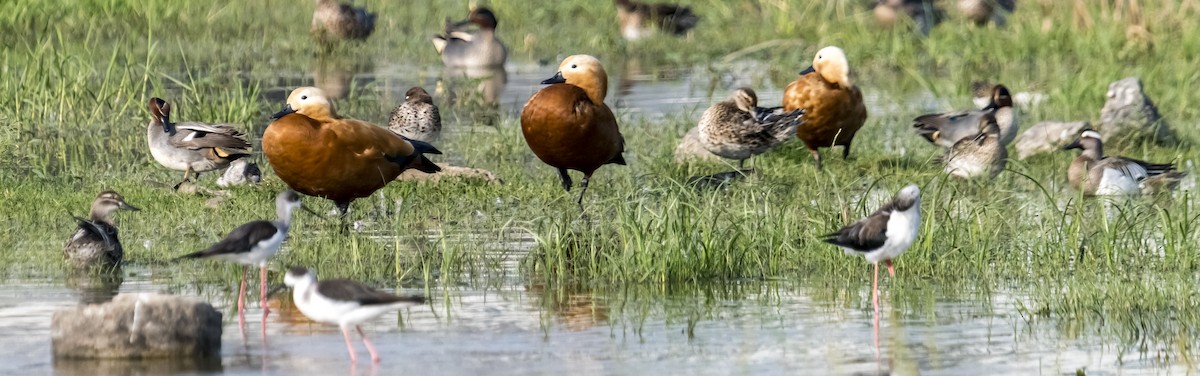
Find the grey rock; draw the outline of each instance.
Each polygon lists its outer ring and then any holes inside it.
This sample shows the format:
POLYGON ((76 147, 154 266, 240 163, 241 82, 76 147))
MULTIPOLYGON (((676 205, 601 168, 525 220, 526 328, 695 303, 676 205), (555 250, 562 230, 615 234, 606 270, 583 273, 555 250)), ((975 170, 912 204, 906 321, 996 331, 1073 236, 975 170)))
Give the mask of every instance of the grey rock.
POLYGON ((446 164, 439 164, 441 171, 431 174, 412 169, 405 170, 395 180, 408 181, 415 181, 437 183, 446 180, 471 180, 480 181, 495 185, 502 184, 504 181, 493 172, 485 169, 457 166, 446 164))
POLYGON ((1015 145, 1018 159, 1023 159, 1038 154, 1056 151, 1075 140, 1084 129, 1090 128, 1090 124, 1084 121, 1072 122, 1062 122, 1049 121, 1038 123, 1020 134, 1015 145))
POLYGON ((239 159, 232 162, 225 171, 222 176, 217 179, 217 185, 223 187, 234 185, 253 184, 258 184, 262 178, 260 169, 256 163, 249 162, 243 159, 239 159))
POLYGON ((52 318, 51 327, 52 352, 56 358, 156 358, 217 357, 220 351, 222 330, 221 313, 207 303, 192 299, 168 295, 150 294, 119 294, 109 304, 87 305, 56 311, 52 318))
POLYGON ((1097 130, 1105 136, 1105 143, 1149 139, 1161 143, 1175 140, 1166 121, 1161 117, 1156 107, 1149 97, 1144 92, 1142 82, 1136 77, 1130 77, 1111 83, 1107 95, 1107 100, 1101 112, 1097 130))
POLYGON ((716 161, 722 158, 708 151, 703 145, 699 139, 699 127, 693 127, 682 139, 675 150, 674 154, 674 158, 677 163, 683 163, 689 160, 695 159, 702 160, 711 160, 716 161))

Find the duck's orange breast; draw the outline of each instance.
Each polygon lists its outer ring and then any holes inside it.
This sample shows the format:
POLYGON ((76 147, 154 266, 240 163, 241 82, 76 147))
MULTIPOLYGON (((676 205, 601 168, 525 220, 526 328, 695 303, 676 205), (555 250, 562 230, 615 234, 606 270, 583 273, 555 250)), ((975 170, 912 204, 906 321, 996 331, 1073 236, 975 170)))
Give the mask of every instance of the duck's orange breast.
POLYGON ((391 181, 403 171, 403 166, 388 160, 384 157, 403 157, 413 154, 413 147, 397 135, 385 129, 364 122, 342 119, 316 120, 300 114, 290 114, 276 120, 270 124, 263 135, 262 144, 263 151, 278 176, 294 190, 309 195, 322 197, 341 202, 368 196, 391 181))
POLYGON ((615 116, 604 103, 594 104, 581 88, 568 84, 553 84, 542 89, 531 98, 523 109, 521 120, 523 134, 532 151, 544 162, 554 167, 578 170, 589 174, 604 164, 617 161, 623 151, 624 141, 619 131, 615 116))
POLYGON ((813 72, 802 76, 788 85, 784 92, 783 103, 785 112, 800 109, 805 109, 804 121, 797 129, 797 137, 806 143, 810 148, 849 144, 854 135, 863 125, 867 117, 867 112, 860 90, 854 86, 847 88, 823 80, 819 74, 813 72))

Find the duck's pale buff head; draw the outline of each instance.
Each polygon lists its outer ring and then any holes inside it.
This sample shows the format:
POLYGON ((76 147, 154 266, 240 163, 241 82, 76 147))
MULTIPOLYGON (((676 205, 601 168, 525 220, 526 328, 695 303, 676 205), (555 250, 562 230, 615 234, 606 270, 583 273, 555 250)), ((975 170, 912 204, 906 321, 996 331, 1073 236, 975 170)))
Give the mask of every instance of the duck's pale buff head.
POLYGON ((755 92, 749 88, 739 88, 731 94, 730 99, 733 100, 737 107, 743 111, 753 113, 754 109, 757 105, 757 97, 755 92))
POLYGON ((592 102, 598 105, 603 103, 607 93, 607 82, 608 78, 606 72, 597 58, 589 55, 572 55, 563 60, 555 76, 542 82, 543 84, 566 83, 579 87, 587 93, 592 102))
POLYGON ((837 84, 842 87, 849 87, 852 85, 849 77, 850 69, 844 52, 841 48, 834 46, 830 46, 820 49, 814 58, 811 69, 816 71, 825 81, 837 84))
POLYGON ((298 113, 317 120, 325 120, 338 118, 331 102, 325 94, 320 89, 313 87, 300 87, 291 92, 283 109, 273 117, 278 118, 291 113, 298 113))

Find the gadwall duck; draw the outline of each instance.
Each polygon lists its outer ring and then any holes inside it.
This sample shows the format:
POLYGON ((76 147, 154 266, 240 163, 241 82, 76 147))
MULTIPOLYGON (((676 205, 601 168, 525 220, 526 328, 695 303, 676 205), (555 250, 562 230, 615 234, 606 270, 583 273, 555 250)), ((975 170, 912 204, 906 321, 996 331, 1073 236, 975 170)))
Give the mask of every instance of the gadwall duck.
POLYGON ((727 100, 714 104, 704 112, 698 124, 700 139, 705 148, 714 154, 725 158, 737 160, 739 169, 743 168, 745 160, 768 150, 794 136, 797 127, 802 122, 803 110, 795 110, 790 112, 774 111, 757 107, 757 97, 755 92, 748 88, 741 88, 734 91, 727 100))
POLYGON ((1063 150, 1082 149, 1080 155, 1074 159, 1068 170, 1068 181, 1071 186, 1089 196, 1105 196, 1151 194, 1173 190, 1185 174, 1174 171, 1174 164, 1157 164, 1129 158, 1104 156, 1102 137, 1097 131, 1088 130, 1081 133, 1078 139, 1063 148, 1063 150))
POLYGON ((127 203, 120 194, 114 191, 104 191, 97 196, 91 205, 88 219, 73 217, 77 223, 77 227, 71 238, 64 244, 64 259, 68 265, 78 268, 82 268, 94 266, 113 267, 119 265, 123 258, 123 249, 118 236, 118 231, 112 217, 117 210, 139 211, 140 209, 127 203))
POLYGON ((393 180, 406 169, 413 168, 428 173, 440 171, 439 167, 423 155, 441 153, 434 146, 421 141, 409 140, 387 129, 368 122, 343 118, 337 115, 330 101, 321 90, 313 87, 300 87, 291 92, 283 109, 274 115, 275 120, 265 130, 262 140, 263 151, 275 172, 289 187, 303 194, 325 198, 334 202, 341 215, 345 215, 352 201, 358 198, 367 197, 393 180))
POLYGON ((250 155, 251 146, 247 139, 246 135, 234 128, 233 124, 209 124, 196 122, 172 123, 170 119, 171 104, 159 98, 150 98, 149 107, 152 117, 147 127, 147 142, 152 155, 159 164, 170 169, 184 172, 183 181, 187 181, 190 175, 225 168, 233 161, 250 155))
POLYGON ((447 22, 446 30, 444 35, 435 36, 432 41, 437 52, 441 54, 443 63, 450 67, 496 67, 503 66, 507 57, 507 50, 505 46, 496 35, 497 20, 493 12, 485 7, 480 7, 471 11, 465 20, 455 23, 447 22), (464 29, 471 24, 477 25, 479 30, 472 33, 464 29))
POLYGON ((368 11, 364 8, 357 8, 349 4, 341 3, 336 0, 316 0, 316 7, 313 14, 310 32, 319 43, 328 46, 344 40, 364 40, 373 33, 377 15, 368 11))
POLYGON ((690 7, 673 4, 661 3, 648 4, 631 0, 614 0, 617 9, 620 31, 623 38, 632 41, 647 37, 655 33, 659 30, 676 35, 684 35, 697 24, 699 18, 690 7))
POLYGON ((822 166, 821 159, 818 149, 822 147, 843 146, 843 158, 848 157, 855 134, 864 124, 868 115, 860 89, 850 82, 850 68, 843 50, 834 46, 828 46, 818 51, 811 66, 800 73, 800 77, 788 85, 784 92, 783 101, 783 111, 805 110, 804 122, 797 128, 797 137, 804 142, 814 159, 819 170, 822 166))
POLYGON ((206 249, 178 257, 176 260, 206 258, 219 259, 243 265, 238 302, 239 321, 244 324, 244 310, 247 285, 246 276, 249 266, 257 265, 260 269, 260 303, 264 313, 264 319, 270 311, 267 302, 266 264, 270 258, 277 254, 288 234, 292 220, 292 214, 297 209, 303 209, 315 215, 312 211, 303 206, 300 195, 290 190, 285 190, 277 195, 275 202, 277 217, 276 221, 258 220, 246 223, 234 228, 224 239, 206 249))
POLYGON ((572 182, 567 170, 575 170, 584 173, 578 204, 582 209, 582 200, 592 174, 601 166, 610 163, 624 165, 624 140, 619 130, 615 116, 604 102, 607 92, 607 75, 599 60, 589 55, 572 55, 563 60, 554 76, 541 83, 550 85, 536 92, 524 106, 521 116, 522 132, 527 143, 536 156, 548 165, 557 168, 562 185, 569 192, 572 182))
POLYGON ((959 0, 957 4, 958 10, 966 17, 978 25, 983 25, 990 21, 995 23, 998 26, 1005 26, 1006 13, 1012 13, 1015 9, 1015 0, 959 0))
POLYGON ((884 27, 894 27, 901 22, 901 18, 909 18, 922 35, 928 35, 930 31, 944 16, 942 10, 936 6, 932 0, 877 0, 873 6, 873 14, 877 22, 884 27))
POLYGON ((426 299, 422 296, 399 296, 374 289, 354 281, 343 279, 318 281, 315 272, 302 267, 292 267, 286 274, 284 280, 286 286, 293 289, 293 301, 300 312, 313 321, 338 325, 344 337, 351 361, 357 361, 356 352, 351 345, 350 332, 351 327, 356 329, 371 357, 373 363, 378 363, 380 359, 376 350, 363 331, 361 324, 385 313, 406 307, 425 303, 426 299))
POLYGON ((889 274, 894 276, 893 259, 897 258, 911 247, 919 232, 921 218, 920 203, 920 189, 916 184, 910 184, 899 191, 892 200, 864 219, 844 227, 836 232, 824 235, 823 241, 843 248, 845 254, 850 256, 861 255, 875 267, 872 288, 872 302, 878 310, 878 263, 882 261, 886 264, 889 274))
POLYGON ((1009 90, 1004 85, 996 85, 991 88, 990 100, 987 106, 980 110, 966 110, 922 115, 914 119, 912 126, 915 132, 930 142, 948 148, 953 146, 962 139, 973 137, 979 133, 980 119, 986 115, 990 115, 994 117, 1000 129, 1000 138, 1002 145, 1008 145, 1014 140, 1019 130, 1019 126, 1009 90))
POLYGON ((1007 161, 1007 150, 1000 139, 1000 129, 994 116, 990 113, 986 113, 978 119, 976 136, 961 139, 948 149, 941 159, 945 166, 944 171, 952 176, 967 179, 979 177, 993 178, 1003 170, 1007 161))
POLYGON ((390 115, 389 128, 400 135, 409 139, 432 143, 440 138, 442 127, 439 110, 429 93, 420 87, 412 87, 406 92, 405 101, 394 108, 390 115))

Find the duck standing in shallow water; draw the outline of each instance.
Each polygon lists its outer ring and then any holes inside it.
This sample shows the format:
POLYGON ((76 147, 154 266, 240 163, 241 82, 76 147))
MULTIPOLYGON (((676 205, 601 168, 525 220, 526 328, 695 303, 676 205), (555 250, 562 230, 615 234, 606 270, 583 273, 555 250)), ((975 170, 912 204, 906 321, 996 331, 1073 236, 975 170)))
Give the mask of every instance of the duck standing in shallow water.
POLYGON ((275 202, 277 219, 273 221, 259 220, 246 223, 234 228, 224 239, 204 250, 178 257, 176 260, 185 259, 212 258, 225 260, 243 265, 241 282, 238 299, 239 322, 244 324, 244 310, 247 285, 246 276, 248 266, 257 265, 260 269, 260 303, 264 313, 264 320, 269 311, 267 301, 266 262, 278 252, 287 238, 293 212, 297 209, 303 209, 315 215, 312 211, 303 206, 300 196, 295 191, 287 190, 277 195, 275 202))
POLYGON ((527 143, 536 156, 550 166, 557 168, 562 185, 569 192, 573 183, 567 170, 576 170, 584 173, 578 203, 582 209, 582 200, 592 174, 601 166, 610 163, 624 165, 624 140, 619 130, 615 116, 604 102, 607 91, 607 74, 597 58, 587 55, 572 55, 563 60, 558 71, 553 77, 541 82, 550 85, 536 92, 524 106, 521 116, 522 132, 527 143))
POLYGON ((393 109, 390 116, 389 129, 408 139, 432 143, 440 138, 442 127, 439 109, 434 103, 430 94, 420 87, 412 87, 406 92, 405 101, 393 109))
POLYGON ((341 214, 345 214, 353 200, 369 196, 397 177, 404 170, 412 168, 428 173, 440 171, 439 167, 427 158, 423 154, 442 154, 433 145, 420 141, 406 139, 390 130, 367 122, 339 117, 328 98, 318 88, 301 86, 291 93, 283 110, 274 115, 275 120, 267 127, 262 139, 263 151, 275 172, 288 186, 300 193, 332 200, 341 214))
POLYGON ((976 136, 961 139, 952 146, 941 159, 945 166, 944 171, 952 176, 967 179, 979 177, 993 178, 1003 170, 1007 161, 1007 150, 1001 139, 1001 131, 994 116, 990 113, 986 113, 978 119, 976 136))
POLYGON ((147 127, 147 142, 152 155, 157 162, 165 167, 185 173, 182 182, 186 182, 192 173, 197 174, 226 167, 233 161, 250 155, 251 146, 244 134, 234 128, 232 124, 208 124, 195 122, 175 123, 170 122, 171 105, 160 98, 151 98, 148 106, 153 117, 147 127))
POLYGON ((805 110, 804 121, 797 129, 796 136, 805 143, 816 163, 818 170, 823 166, 818 148, 822 147, 843 146, 843 158, 848 157, 855 134, 863 125, 867 118, 867 110, 860 90, 850 82, 850 72, 847 60, 841 48, 830 46, 818 51, 811 66, 800 73, 800 77, 788 85, 784 92, 783 101, 783 111, 805 110))
POLYGON ((1174 171, 1174 164, 1157 164, 1129 158, 1104 156, 1101 135, 1095 131, 1089 130, 1081 133, 1078 139, 1063 148, 1063 150, 1082 149, 1080 155, 1074 159, 1068 170, 1068 181, 1071 186, 1089 196, 1104 196, 1150 194, 1165 192, 1174 189, 1185 174, 1174 171))
POLYGON ((285 277, 285 285, 293 289, 293 301, 300 312, 313 321, 338 325, 344 337, 351 361, 357 361, 357 356, 350 340, 350 328, 354 327, 360 335, 373 363, 378 363, 381 358, 361 327, 362 323, 385 313, 409 306, 425 303, 426 299, 421 296, 398 296, 371 288, 354 281, 343 279, 326 280, 318 282, 315 273, 303 267, 291 267, 285 277))
POLYGON ((650 4, 629 0, 614 0, 617 10, 619 27, 623 38, 630 41, 638 40, 654 34, 659 30, 676 35, 684 35, 698 23, 699 18, 690 7, 674 4, 660 3, 650 4))
POLYGON ((444 35, 435 36, 432 41, 436 50, 440 54, 445 65, 451 67, 502 67, 506 61, 507 55, 507 49, 495 33, 498 22, 493 12, 485 7, 480 7, 471 11, 466 19, 457 23, 450 23, 448 19, 444 35), (473 33, 462 30, 471 23, 478 26, 479 30, 473 33))
POLYGON ((349 4, 340 3, 336 0, 316 0, 316 7, 313 14, 310 31, 316 41, 326 47, 331 46, 335 43, 345 40, 364 40, 373 33, 377 15, 368 11, 364 8, 356 8, 349 4))
POLYGON ((796 110, 789 112, 776 111, 757 107, 757 97, 755 92, 748 88, 741 88, 734 91, 727 100, 714 104, 703 113, 698 125, 700 140, 703 146, 712 153, 725 158, 737 160, 739 169, 743 168, 745 160, 755 155, 763 153, 793 136, 797 128, 802 122, 803 110, 796 110))
POLYGON ((916 184, 910 184, 898 192, 892 200, 864 219, 844 227, 838 231, 824 235, 823 241, 843 248, 846 255, 861 255, 874 266, 874 275, 872 289, 872 301, 878 314, 878 262, 885 262, 890 276, 894 276, 893 259, 897 258, 911 247, 919 232, 921 215, 920 210, 920 189, 916 184))
POLYGON ((123 249, 118 236, 118 231, 112 219, 113 213, 119 210, 139 211, 140 209, 125 202, 122 196, 114 191, 104 191, 96 197, 90 208, 89 219, 74 217, 78 224, 77 229, 64 246, 64 259, 71 266, 78 268, 83 268, 92 266, 115 267, 123 260, 123 249))
POLYGON ((994 116, 999 128, 1001 143, 1006 146, 1014 140, 1019 129, 1011 95, 1008 89, 1002 85, 994 85, 991 89, 988 105, 980 110, 968 110, 921 115, 913 120, 913 127, 916 133, 930 142, 947 148, 952 146, 960 140, 977 135, 981 118, 986 115, 994 116))

